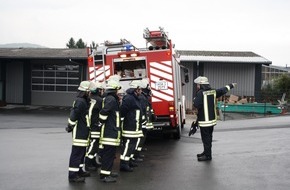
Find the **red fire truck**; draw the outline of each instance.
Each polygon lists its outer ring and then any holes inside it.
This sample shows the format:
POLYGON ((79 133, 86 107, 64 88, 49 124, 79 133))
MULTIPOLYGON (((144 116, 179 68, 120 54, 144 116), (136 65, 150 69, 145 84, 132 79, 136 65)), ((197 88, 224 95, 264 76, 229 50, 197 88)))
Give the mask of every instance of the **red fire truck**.
POLYGON ((92 52, 88 59, 89 73, 89 80, 102 81, 112 75, 117 74, 121 76, 120 82, 123 87, 124 91, 128 88, 131 81, 145 78, 149 79, 149 83, 152 90, 152 106, 157 117, 157 121, 153 122, 155 130, 161 130, 165 136, 173 135, 173 138, 180 139, 181 129, 185 123, 185 107, 184 102, 185 98, 182 94, 182 88, 185 84, 186 81, 182 81, 184 69, 179 63, 171 41, 168 36, 160 26, 159 30, 150 31, 147 27, 145 30, 143 36, 146 41, 146 48, 137 48, 128 41, 122 38, 119 42, 115 43, 107 41, 102 45, 98 46, 97 50, 92 50, 92 52))

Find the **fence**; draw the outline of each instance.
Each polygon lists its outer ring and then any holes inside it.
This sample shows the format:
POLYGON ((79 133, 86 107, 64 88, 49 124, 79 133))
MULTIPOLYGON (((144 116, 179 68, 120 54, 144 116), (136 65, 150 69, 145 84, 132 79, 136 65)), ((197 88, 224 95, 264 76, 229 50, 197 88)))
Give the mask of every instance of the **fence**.
POLYGON ((250 96, 242 96, 230 95, 223 96, 218 99, 217 108, 220 120, 226 120, 226 118, 232 119, 230 118, 241 117, 249 118, 256 117, 263 117, 271 115, 278 115, 285 114, 289 112, 289 108, 288 104, 289 94, 285 93, 277 93, 261 91, 260 93, 254 93, 259 95, 258 97, 250 96))

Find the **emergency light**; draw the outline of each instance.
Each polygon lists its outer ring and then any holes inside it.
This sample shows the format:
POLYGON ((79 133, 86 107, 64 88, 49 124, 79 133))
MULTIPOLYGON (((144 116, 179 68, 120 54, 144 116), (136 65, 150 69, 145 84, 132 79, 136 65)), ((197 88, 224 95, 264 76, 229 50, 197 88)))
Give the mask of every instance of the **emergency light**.
POLYGON ((125 44, 123 48, 124 48, 125 51, 131 51, 135 48, 130 44, 125 44))

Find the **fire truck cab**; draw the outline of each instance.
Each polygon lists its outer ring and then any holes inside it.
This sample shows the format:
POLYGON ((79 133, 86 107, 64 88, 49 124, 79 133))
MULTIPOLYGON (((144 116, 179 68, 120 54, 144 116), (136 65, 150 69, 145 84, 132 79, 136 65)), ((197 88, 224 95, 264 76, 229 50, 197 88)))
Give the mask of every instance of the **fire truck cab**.
POLYGON ((173 135, 173 138, 180 139, 181 129, 185 123, 185 98, 182 94, 182 89, 187 81, 182 81, 182 76, 184 68, 179 64, 177 55, 173 49, 173 44, 164 31, 160 26, 159 30, 150 31, 147 27, 144 31, 143 37, 146 41, 146 48, 137 48, 128 41, 123 39, 116 43, 107 41, 92 52, 88 59, 89 73, 89 80, 104 81, 110 76, 116 74, 121 77, 120 82, 125 92, 131 81, 146 78, 148 79, 152 92, 151 102, 157 119, 153 124, 154 126, 154 130, 161 130, 165 136, 173 135))

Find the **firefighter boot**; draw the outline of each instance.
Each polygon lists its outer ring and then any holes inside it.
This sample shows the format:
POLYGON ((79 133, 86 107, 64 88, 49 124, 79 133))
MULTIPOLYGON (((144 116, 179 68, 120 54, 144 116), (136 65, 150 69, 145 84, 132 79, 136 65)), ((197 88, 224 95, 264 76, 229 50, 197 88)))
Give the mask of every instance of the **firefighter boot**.
POLYGON ((198 157, 198 161, 211 161, 212 159, 212 157, 210 156, 204 155, 200 157, 198 157))
POLYGON ((112 183, 117 181, 115 177, 109 176, 104 176, 106 177, 102 177, 99 179, 103 182, 108 183, 112 183))
POLYGON ((120 171, 129 172, 133 172, 133 167, 132 169, 129 165, 129 162, 125 161, 121 161, 120 164, 120 171))
POLYGON ((117 172, 113 172, 113 170, 110 174, 111 177, 117 178, 119 175, 119 173, 117 172))
POLYGON ((201 157, 205 155, 205 153, 203 152, 199 154, 197 154, 197 157, 201 157))
POLYGON ((69 182, 78 183, 80 183, 85 182, 85 178, 84 177, 76 176, 77 177, 69 178, 69 182))
POLYGON ((85 170, 88 171, 96 171, 97 169, 96 164, 92 163, 94 162, 94 159, 91 159, 87 157, 85 157, 85 170))
POLYGON ((134 157, 132 160, 135 162, 143 162, 143 159, 138 157, 134 157))
POLYGON ((83 177, 90 177, 90 172, 86 171, 84 171, 81 167, 78 173, 78 176, 83 177))
POLYGON ((135 162, 131 160, 129 162, 129 166, 132 167, 138 167, 138 164, 135 162))

